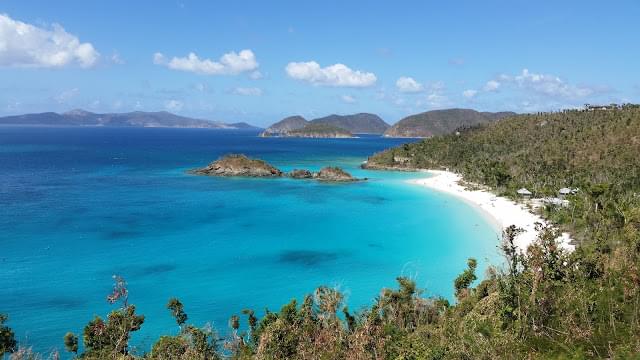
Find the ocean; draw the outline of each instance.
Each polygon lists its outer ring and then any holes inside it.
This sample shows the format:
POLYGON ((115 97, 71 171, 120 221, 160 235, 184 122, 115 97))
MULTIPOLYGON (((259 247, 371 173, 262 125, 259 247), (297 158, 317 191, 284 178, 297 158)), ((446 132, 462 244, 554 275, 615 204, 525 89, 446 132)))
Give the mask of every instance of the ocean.
POLYGON ((0 313, 6 313, 20 343, 41 351, 63 348, 62 338, 68 330, 81 335, 84 325, 96 315, 104 317, 115 307, 106 301, 116 273, 128 281, 129 299, 147 319, 131 341, 138 353, 147 352, 160 334, 176 334, 179 330, 165 305, 170 297, 179 297, 193 325, 211 325, 223 336, 228 330, 228 318, 248 307, 263 315, 266 308, 275 311, 293 298, 300 299, 322 284, 341 289, 351 311, 370 305, 383 287, 395 287, 396 276, 412 277, 427 296, 441 295, 453 301, 453 279, 466 267, 466 258, 477 257, 481 276, 488 263, 499 263, 497 231, 479 210, 456 198, 405 182, 409 179, 429 176, 425 173, 367 171, 358 168, 368 155, 412 140, 364 136, 354 139, 259 138, 254 131, 187 129, 0 127, 0 313), (227 153, 241 153, 267 161, 283 170, 338 166, 368 181, 345 184, 327 184, 310 180, 221 178, 188 175, 187 170, 201 167, 227 153))

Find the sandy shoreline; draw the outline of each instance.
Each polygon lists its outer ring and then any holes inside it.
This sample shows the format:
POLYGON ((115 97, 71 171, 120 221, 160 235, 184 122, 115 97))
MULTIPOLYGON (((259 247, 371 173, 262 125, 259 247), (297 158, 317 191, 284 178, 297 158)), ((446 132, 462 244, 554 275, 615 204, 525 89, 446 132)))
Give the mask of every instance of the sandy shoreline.
MULTIPOLYGON (((530 212, 523 204, 519 204, 509 199, 503 197, 499 197, 492 193, 482 190, 471 191, 467 190, 457 182, 461 179, 460 175, 448 171, 434 170, 428 170, 432 177, 426 178, 409 180, 410 183, 428 187, 432 189, 456 196, 479 208, 490 216, 497 228, 502 229, 513 224, 524 230, 515 240, 516 246, 523 251, 537 238, 538 233, 535 229, 535 223, 547 224, 547 222, 539 216, 530 212)), ((563 233, 560 242, 563 247, 569 250, 573 250, 574 246, 570 244, 570 238, 568 233, 563 233)))

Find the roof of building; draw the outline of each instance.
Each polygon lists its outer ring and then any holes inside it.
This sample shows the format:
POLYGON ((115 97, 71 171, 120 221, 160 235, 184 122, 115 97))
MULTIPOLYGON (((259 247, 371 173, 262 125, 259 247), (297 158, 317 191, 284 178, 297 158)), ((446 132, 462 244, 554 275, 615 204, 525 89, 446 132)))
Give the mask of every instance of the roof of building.
POLYGON ((529 190, 525 188, 520 188, 522 189, 517 190, 517 193, 521 195, 532 195, 532 194, 529 190))

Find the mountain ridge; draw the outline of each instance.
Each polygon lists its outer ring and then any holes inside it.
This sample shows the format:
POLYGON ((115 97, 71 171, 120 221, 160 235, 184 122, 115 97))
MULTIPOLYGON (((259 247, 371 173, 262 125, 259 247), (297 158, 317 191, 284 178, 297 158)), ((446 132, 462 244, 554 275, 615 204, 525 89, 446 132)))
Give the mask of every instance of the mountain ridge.
POLYGON ((370 113, 355 113, 357 114, 343 115, 333 114, 319 118, 308 120, 299 115, 289 116, 269 126, 260 136, 264 137, 275 136, 290 136, 289 133, 298 131, 310 125, 324 125, 354 134, 382 134, 391 126, 382 120, 378 115, 370 113))
POLYGON ((63 113, 47 112, 26 114, 0 117, 0 125, 61 126, 84 126, 127 127, 157 127, 180 128, 200 128, 223 129, 259 129, 259 128, 243 122, 231 123, 227 123, 187 117, 178 115, 165 111, 149 112, 137 111, 121 113, 95 113, 81 109, 74 109, 63 113))
POLYGON ((454 132, 457 128, 473 126, 498 120, 510 116, 517 115, 513 112, 481 112, 471 109, 454 108, 450 109, 433 110, 416 114, 410 115, 402 119, 385 131, 384 136, 389 137, 429 137, 439 135, 443 135, 454 132))

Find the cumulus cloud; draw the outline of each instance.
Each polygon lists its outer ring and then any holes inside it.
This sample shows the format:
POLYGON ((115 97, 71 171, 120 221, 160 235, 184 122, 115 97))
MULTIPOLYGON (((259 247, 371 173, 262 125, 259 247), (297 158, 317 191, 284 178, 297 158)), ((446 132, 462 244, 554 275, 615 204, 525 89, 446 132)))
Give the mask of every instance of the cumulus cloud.
POLYGON ((502 87, 506 86, 512 89, 519 89, 529 93, 555 98, 560 98, 570 100, 582 99, 591 96, 598 92, 606 91, 608 89, 600 89, 583 86, 579 86, 567 83, 558 76, 531 72, 527 69, 523 69, 521 73, 515 75, 501 74, 494 79, 490 80, 484 85, 483 90, 487 92, 494 92, 502 87))
POLYGON ((81 43, 77 36, 69 33, 59 24, 53 24, 50 29, 42 28, 13 19, 5 14, 0 14, 0 66, 14 67, 59 68, 69 65, 78 65, 86 69, 96 64, 100 56, 91 43, 81 43))
POLYGON ((351 104, 356 103, 357 100, 352 96, 347 94, 343 95, 342 94, 341 99, 342 101, 348 104, 351 104))
POLYGON ((446 94, 446 87, 443 81, 438 81, 431 83, 427 84, 426 89, 427 95, 423 98, 417 100, 416 106, 421 107, 427 107, 433 109, 443 108, 452 105, 452 103, 449 98, 446 94))
POLYGON ((234 89, 233 89, 232 93, 237 95, 248 96, 261 96, 263 93, 262 89, 255 87, 238 87, 234 89))
POLYGON ((489 80, 485 85, 483 88, 484 91, 489 92, 494 92, 498 90, 500 88, 501 84, 501 83, 495 80, 489 80))
POLYGON ((521 74, 515 76, 512 81, 520 87, 532 90, 534 92, 550 96, 567 98, 571 99, 582 98, 592 95, 595 91, 588 87, 584 87, 568 84, 558 77, 553 75, 531 73, 528 69, 523 69, 521 74))
POLYGON ((183 102, 178 100, 173 99, 171 100, 165 101, 164 105, 166 110, 171 111, 179 111, 183 108, 184 104, 183 102))
POLYGON ((234 75, 246 72, 255 71, 259 65, 253 52, 248 48, 237 53, 232 51, 221 56, 219 60, 215 61, 208 59, 202 59, 192 52, 185 57, 174 57, 169 59, 163 54, 158 52, 153 55, 153 64, 165 66, 173 70, 183 71, 206 75, 234 75))
POLYGON ((341 87, 368 87, 374 85, 377 80, 376 75, 370 72, 366 72, 358 70, 354 70, 343 64, 336 64, 322 68, 315 60, 309 62, 290 62, 285 69, 288 76, 297 80, 308 82, 314 85, 341 87))
POLYGON ((400 92, 409 93, 414 93, 423 91, 424 89, 423 85, 414 79, 410 77, 400 77, 396 82, 396 87, 400 92))
POLYGON ((473 98, 477 95, 478 91, 476 90, 470 89, 466 89, 468 90, 464 90, 462 94, 465 98, 469 99, 473 98))

